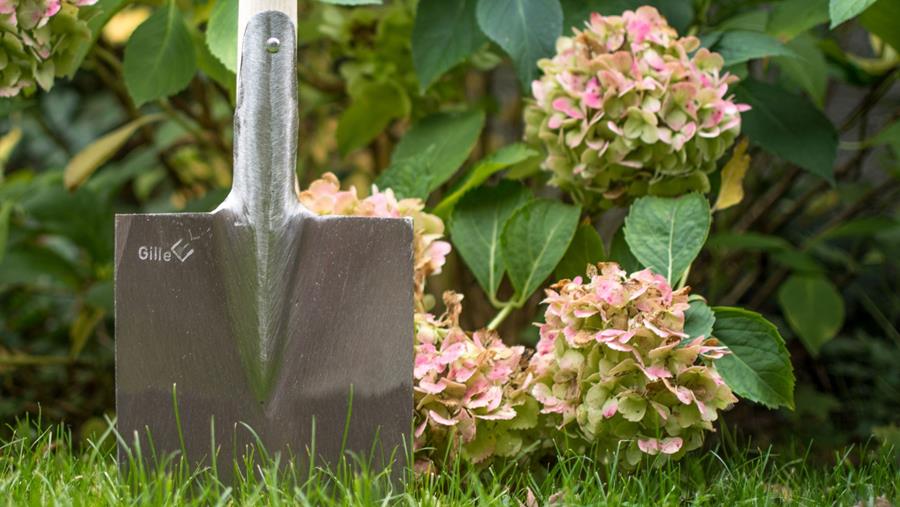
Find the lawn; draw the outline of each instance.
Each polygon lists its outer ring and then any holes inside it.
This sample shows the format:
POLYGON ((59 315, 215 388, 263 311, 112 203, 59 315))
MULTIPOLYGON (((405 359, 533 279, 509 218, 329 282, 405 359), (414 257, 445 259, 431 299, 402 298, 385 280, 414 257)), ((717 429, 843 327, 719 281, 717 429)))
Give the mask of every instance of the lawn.
POLYGON ((680 461, 626 472, 611 464, 597 463, 583 456, 563 456, 553 464, 523 469, 513 465, 477 470, 460 464, 436 475, 415 477, 409 472, 406 479, 392 485, 385 472, 374 473, 341 467, 336 471, 318 469, 300 472, 291 466, 279 467, 276 459, 260 460, 249 467, 257 472, 228 487, 220 483, 211 469, 194 470, 170 456, 166 468, 146 468, 134 463, 122 474, 115 463, 115 432, 108 431, 91 441, 76 443, 61 429, 39 431, 25 425, 0 445, 0 499, 7 505, 451 505, 799 505, 890 506, 900 501, 900 473, 895 452, 875 445, 849 448, 833 455, 828 464, 813 461, 807 448, 785 454, 769 450, 754 450, 748 445, 724 445, 691 455, 680 461))

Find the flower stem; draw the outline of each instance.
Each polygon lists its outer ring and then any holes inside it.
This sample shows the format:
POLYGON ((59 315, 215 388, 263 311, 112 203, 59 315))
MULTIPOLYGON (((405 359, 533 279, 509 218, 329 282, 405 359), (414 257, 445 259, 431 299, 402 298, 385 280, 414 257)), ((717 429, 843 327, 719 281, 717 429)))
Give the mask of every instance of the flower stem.
POLYGON ((487 330, 496 330, 505 319, 511 312, 513 308, 513 304, 508 304, 502 308, 487 326, 487 330))

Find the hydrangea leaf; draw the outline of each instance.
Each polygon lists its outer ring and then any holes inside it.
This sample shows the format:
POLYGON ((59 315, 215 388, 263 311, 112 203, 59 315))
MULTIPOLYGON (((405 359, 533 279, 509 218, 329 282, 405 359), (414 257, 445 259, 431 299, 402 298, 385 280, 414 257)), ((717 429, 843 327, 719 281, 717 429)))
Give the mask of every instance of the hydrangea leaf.
POLYGON ((828 0, 785 0, 774 5, 766 29, 768 33, 783 40, 789 40, 817 25, 827 22, 829 18, 829 11, 828 0))
POLYGON ((592 224, 588 222, 582 222, 578 227, 570 245, 555 271, 555 278, 560 279, 566 278, 571 279, 585 273, 586 265, 595 264, 606 259, 605 247, 602 239, 592 224))
POLYGON ((336 136, 339 151, 345 155, 368 144, 389 125, 392 120, 405 115, 410 106, 409 99, 402 88, 394 82, 368 82, 360 85, 354 90, 350 106, 345 109, 338 121, 336 136))
POLYGON ((737 233, 725 232, 721 232, 711 235, 708 240, 707 245, 710 248, 725 250, 737 250, 771 252, 778 252, 788 250, 793 250, 793 246, 786 240, 780 237, 771 235, 749 232, 737 233))
POLYGON ((419 157, 424 151, 433 150, 432 161, 428 166, 426 171, 420 171, 419 176, 428 179, 427 189, 429 193, 450 179, 465 161, 476 143, 484 124, 485 114, 480 110, 471 110, 466 112, 438 113, 425 117, 410 128, 397 145, 392 154, 391 165, 383 175, 389 174, 404 159, 419 157))
POLYGON ((495 434, 487 431, 478 431, 476 435, 475 439, 470 442, 463 445, 463 451, 466 457, 473 463, 478 463, 483 461, 493 455, 497 447, 497 438, 495 434))
POLYGON ((580 208, 547 199, 539 199, 530 202, 513 213, 505 225, 501 234, 501 252, 509 274, 510 280, 516 292, 516 301, 521 304, 536 290, 553 271, 565 253, 574 235, 580 214, 580 208))
POLYGON ((826 59, 822 51, 818 46, 818 40, 810 34, 803 34, 786 43, 800 58, 778 57, 774 59, 777 64, 789 82, 793 83, 807 93, 817 106, 821 108, 824 104, 828 80, 826 59))
POLYGON ((0 263, 2 261, 6 251, 6 247, 9 234, 9 227, 10 219, 13 207, 13 202, 9 200, 0 203, 0 263))
POLYGON ((512 432, 505 431, 500 433, 497 437, 495 452, 496 456, 507 457, 512 457, 518 454, 523 446, 523 440, 521 436, 512 432))
POLYGON ((505 269, 501 252, 500 240, 504 225, 510 216, 520 207, 532 199, 531 193, 519 183, 503 181, 495 187, 480 187, 466 194, 455 207, 450 223, 451 241, 481 286, 490 297, 495 296, 503 277, 505 269))
POLYGON ((745 137, 738 145, 736 145, 731 158, 725 165, 722 170, 722 180, 718 196, 713 209, 717 211, 723 210, 740 203, 744 197, 743 184, 743 180, 750 163, 750 156, 746 153, 748 142, 745 137))
POLYGON ((745 30, 726 31, 718 38, 711 49, 719 53, 724 60, 725 66, 729 66, 755 59, 773 56, 796 57, 795 53, 776 39, 764 33, 745 30))
POLYGON ((805 97, 792 94, 777 86, 750 79, 740 83, 735 90, 737 99, 750 105, 751 109, 743 114, 743 132, 756 144, 765 150, 799 166, 833 183, 833 166, 837 151, 838 139, 837 132, 828 118, 813 104, 805 97))
POLYGON ((124 54, 123 71, 126 88, 137 106, 152 100, 168 97, 184 89, 192 79, 196 70, 195 54, 191 37, 182 15, 172 0, 169 0, 133 32, 126 46, 124 54))
POLYGON ((729 348, 731 353, 717 360, 716 367, 727 384, 737 395, 773 408, 783 406, 793 409, 794 403, 793 393, 795 380, 789 355, 783 340, 776 327, 759 314, 751 311, 729 307, 714 307, 715 321, 713 335, 729 348))
POLYGON ((620 228, 614 235, 610 247, 609 259, 617 263, 627 272, 631 273, 639 270, 643 268, 640 262, 633 255, 625 239, 624 232, 624 228, 620 228))
POLYGON ((431 146, 420 154, 412 157, 405 158, 390 166, 389 170, 381 174, 374 182, 379 189, 391 189, 398 198, 416 198, 425 200, 431 190, 430 180, 428 176, 431 172, 431 166, 435 161, 433 157, 435 147, 431 146))
POLYGON ((211 53, 230 71, 237 73, 237 48, 238 0, 216 0, 206 29, 206 43, 211 53))
POLYGON ((160 113, 141 117, 126 124, 94 141, 72 157, 64 169, 64 183, 67 189, 72 190, 78 187, 92 175, 97 169, 108 161, 128 140, 141 126, 165 118, 160 113))
POLYGON ((513 59, 522 87, 527 87, 538 75, 537 61, 542 58, 552 56, 555 50, 556 39, 562 34, 563 12, 558 0, 479 0, 477 8, 477 21, 483 32, 503 49, 513 59))
POLYGON ((793 275, 778 290, 778 301, 787 322, 813 356, 817 356, 823 344, 832 339, 840 330, 843 324, 845 312, 843 300, 839 292, 831 282, 821 275, 793 275))
POLYGON ((832 29, 852 18, 862 13, 877 1, 875 0, 830 0, 829 5, 829 13, 831 20, 830 28, 832 29))
POLYGON ((478 162, 466 175, 462 182, 454 187, 433 210, 434 214, 445 219, 450 213, 455 205, 465 193, 483 183, 494 174, 513 165, 538 155, 539 153, 521 142, 505 146, 478 162))
POLYGON ((694 300, 689 303, 690 305, 689 309, 685 311, 685 315, 684 332, 689 335, 688 340, 702 336, 707 338, 712 336, 714 323, 716 322, 715 314, 709 306, 702 300, 694 300))
POLYGON ((672 286, 678 281, 699 253, 707 237, 710 225, 710 210, 708 201, 700 194, 692 193, 678 198, 666 198, 649 196, 639 199, 633 204, 625 221, 624 233, 625 239, 632 253, 644 266, 664 276, 672 286))
POLYGON ((897 30, 897 25, 896 20, 900 18, 900 2, 893 0, 879 0, 861 14, 858 19, 860 23, 871 33, 876 35, 893 48, 896 49, 900 48, 900 30, 897 30))
POLYGON ((530 429, 536 427, 539 419, 540 405, 532 396, 526 396, 523 404, 515 407, 516 417, 507 423, 509 428, 515 430, 521 430, 530 429))
POLYGON ((93 47, 93 44, 99 36, 103 28, 111 18, 121 10, 126 4, 126 0, 98 0, 96 4, 81 7, 79 17, 86 20, 87 26, 91 34, 90 43, 86 43, 82 44, 75 53, 70 66, 73 75, 76 70, 81 67, 81 63, 93 47))
POLYGON ((466 59, 488 41, 478 26, 475 12, 477 0, 420 0, 416 9, 416 17, 411 40, 413 61, 421 91, 425 90, 444 73, 466 59))

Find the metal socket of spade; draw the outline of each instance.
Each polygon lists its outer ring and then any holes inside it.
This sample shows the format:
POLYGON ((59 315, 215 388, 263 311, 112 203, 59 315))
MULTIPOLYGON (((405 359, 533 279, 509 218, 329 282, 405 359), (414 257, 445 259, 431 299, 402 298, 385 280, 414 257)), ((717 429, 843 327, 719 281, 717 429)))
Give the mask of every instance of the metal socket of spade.
POLYGON ((317 463, 335 463, 343 450, 373 459, 373 466, 386 466, 391 457, 403 464, 412 425, 413 307, 412 224, 409 219, 319 216, 307 211, 297 200, 295 172, 298 125, 295 28, 288 16, 271 10, 253 16, 244 31, 236 113, 233 188, 224 202, 212 213, 134 214, 116 216, 116 351, 117 425, 123 441, 119 451, 120 463, 138 443, 144 456, 182 451, 193 464, 213 465, 227 475, 240 454, 261 443, 269 454, 281 452, 305 463, 313 451, 317 463))

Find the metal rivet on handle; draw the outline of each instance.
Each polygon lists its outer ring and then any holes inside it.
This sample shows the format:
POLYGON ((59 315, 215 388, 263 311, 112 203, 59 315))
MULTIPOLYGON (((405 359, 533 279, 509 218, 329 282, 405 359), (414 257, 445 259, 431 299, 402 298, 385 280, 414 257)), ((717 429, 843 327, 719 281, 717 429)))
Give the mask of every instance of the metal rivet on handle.
POLYGON ((280 48, 280 40, 275 37, 271 37, 266 40, 265 44, 266 48, 269 53, 277 53, 280 48))

